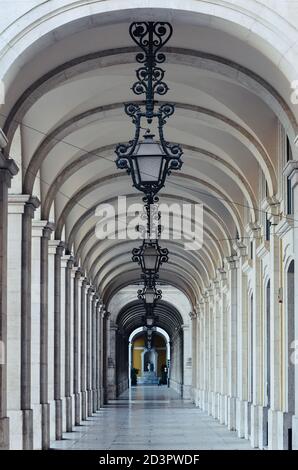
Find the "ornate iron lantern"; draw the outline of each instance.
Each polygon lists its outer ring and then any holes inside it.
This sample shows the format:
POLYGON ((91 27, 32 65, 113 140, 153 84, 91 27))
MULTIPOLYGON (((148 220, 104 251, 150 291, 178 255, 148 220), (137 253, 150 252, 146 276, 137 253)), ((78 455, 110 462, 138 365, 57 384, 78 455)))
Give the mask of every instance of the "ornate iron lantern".
POLYGON ((148 276, 152 276, 158 273, 160 267, 163 263, 168 262, 168 249, 160 247, 157 239, 155 240, 150 240, 148 241, 144 240, 142 245, 138 248, 134 248, 132 251, 132 260, 140 265, 142 270, 143 274, 148 276))
POLYGON ((132 176, 133 186, 144 193, 150 202, 155 196, 165 184, 166 177, 174 170, 181 170, 182 163, 181 159, 182 149, 178 144, 167 142, 164 137, 163 128, 169 118, 174 112, 174 104, 165 103, 156 108, 155 94, 164 95, 169 90, 167 85, 163 80, 165 71, 158 65, 165 62, 165 54, 159 51, 168 41, 172 34, 172 26, 165 22, 133 22, 130 27, 130 35, 134 42, 142 49, 136 56, 136 61, 142 65, 136 72, 137 79, 132 88, 133 92, 137 95, 145 94, 146 98, 144 104, 129 103, 125 105, 125 111, 135 126, 135 138, 127 143, 118 144, 115 151, 117 155, 116 164, 117 168, 126 170, 132 176), (146 120, 146 127, 150 126, 155 118, 158 132, 158 140, 154 140, 154 135, 149 128, 145 133, 142 140, 139 139, 143 121, 146 120))
POLYGON ((156 289, 155 280, 152 278, 145 278, 144 285, 143 289, 139 289, 138 292, 138 299, 143 301, 146 307, 147 313, 148 314, 153 313, 153 307, 155 306, 156 302, 162 298, 162 292, 160 289, 156 289))

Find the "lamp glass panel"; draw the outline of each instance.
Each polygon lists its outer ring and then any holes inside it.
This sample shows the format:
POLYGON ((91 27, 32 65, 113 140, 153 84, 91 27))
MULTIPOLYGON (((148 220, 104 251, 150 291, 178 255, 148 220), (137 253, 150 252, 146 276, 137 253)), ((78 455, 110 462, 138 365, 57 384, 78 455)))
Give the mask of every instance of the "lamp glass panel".
POLYGON ((152 304, 154 301, 155 293, 153 289, 151 288, 147 288, 145 295, 145 300, 146 304, 152 304))
POLYGON ((146 141, 139 144, 136 152, 134 156, 138 168, 140 183, 150 183, 148 182, 156 183, 159 181, 162 167, 163 155, 162 148, 158 143, 154 142, 152 138, 146 138, 146 141))
POLYGON ((156 266, 157 259, 158 255, 156 248, 152 246, 153 247, 149 246, 144 249, 144 264, 145 270, 151 270, 149 271, 155 270, 156 266))

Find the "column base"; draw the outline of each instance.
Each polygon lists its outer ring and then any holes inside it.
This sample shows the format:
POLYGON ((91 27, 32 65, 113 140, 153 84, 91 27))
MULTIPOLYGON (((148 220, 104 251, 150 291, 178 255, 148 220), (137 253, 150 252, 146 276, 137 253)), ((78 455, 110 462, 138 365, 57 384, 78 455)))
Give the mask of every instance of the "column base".
POLYGON ((244 421, 245 425, 244 434, 245 439, 249 440, 250 439, 251 431, 251 402, 245 402, 244 417, 244 421))
POLYGON ((115 400, 116 398, 116 385, 112 384, 109 384, 108 387, 108 391, 107 389, 108 395, 108 400, 115 400))
POLYGON ((75 411, 74 409, 75 414, 74 418, 75 426, 79 426, 81 422, 81 400, 80 393, 75 393, 74 396, 74 401, 75 411))
POLYGON ((199 397, 199 391, 198 389, 194 389, 194 403, 196 407, 198 407, 200 402, 199 397))
POLYGON ((260 406, 259 407, 259 443, 258 447, 261 449, 266 449, 268 446, 268 407, 260 406))
POLYGON ((92 390, 87 390, 87 414, 88 416, 92 416, 92 412, 93 408, 92 403, 92 390))
POLYGON ((42 449, 47 451, 50 447, 50 407, 49 403, 43 403, 42 405, 41 403, 42 423, 42 449))
POLYGON ((227 425, 228 423, 228 397, 225 395, 220 395, 220 407, 219 418, 220 424, 224 424, 227 425))
POLYGON ((23 448, 23 417, 22 410, 13 410, 9 409, 8 411, 9 419, 9 449, 12 450, 22 450, 23 448))
POLYGON ((268 409, 268 446, 269 450, 288 450, 291 446, 290 438, 292 426, 292 419, 293 415, 285 412, 268 409))
POLYGON ((298 450, 298 416, 296 415, 295 414, 292 418, 292 449, 294 450, 298 450))
POLYGON ((212 416, 213 402, 213 396, 214 392, 212 391, 208 391, 208 413, 211 417, 212 416))
POLYGON ((92 409, 93 413, 96 413, 97 409, 97 390, 92 390, 92 409))
POLYGON ((204 392, 203 390, 199 390, 199 406, 203 411, 204 403, 204 392))
POLYGON ((66 432, 72 432, 73 428, 72 411, 72 397, 65 397, 65 404, 66 422, 66 432))
POLYGON ((100 389, 97 389, 97 395, 96 410, 99 411, 101 406, 101 404, 100 406, 101 400, 100 393, 100 389))
POLYGON ((239 438, 244 438, 245 436, 245 409, 247 402, 239 399, 237 399, 236 402, 236 428, 237 434, 239 438))
POLYGON ((56 399, 55 402, 55 439, 58 440, 62 440, 63 436, 63 408, 62 399, 56 399))
POLYGON ((104 389, 105 388, 101 387, 100 392, 100 407, 101 409, 104 405, 104 389))
POLYGON ((2 417, 4 418, 0 418, 0 450, 8 450, 9 448, 9 418, 7 417, 2 417))
POLYGON ((66 431, 66 398, 64 397, 61 398, 62 404, 62 439, 63 437, 63 433, 67 432, 66 431))
POLYGON ((236 430, 236 397, 227 396, 227 425, 229 430, 232 431, 236 430))
POLYGON ((207 412, 208 410, 208 392, 205 390, 203 390, 202 393, 202 399, 201 406, 203 411, 207 412))
POLYGON ((87 392, 85 391, 81 391, 81 417, 82 421, 88 420, 87 419, 87 392))
POLYGON ((220 408, 220 395, 217 391, 215 394, 215 419, 219 420, 220 408))
POLYGON ((216 392, 212 392, 212 415, 215 419, 217 418, 218 410, 218 397, 216 392))
POLYGON ((252 404, 250 408, 251 418, 251 428, 250 439, 251 445, 253 448, 257 448, 259 444, 259 406, 252 404))
POLYGON ((23 448, 25 450, 33 450, 33 411, 32 409, 28 409, 26 410, 22 410, 22 428, 23 448))
POLYGON ((34 403, 32 404, 33 416, 33 449, 36 450, 41 450, 42 448, 42 404, 40 403, 34 403))

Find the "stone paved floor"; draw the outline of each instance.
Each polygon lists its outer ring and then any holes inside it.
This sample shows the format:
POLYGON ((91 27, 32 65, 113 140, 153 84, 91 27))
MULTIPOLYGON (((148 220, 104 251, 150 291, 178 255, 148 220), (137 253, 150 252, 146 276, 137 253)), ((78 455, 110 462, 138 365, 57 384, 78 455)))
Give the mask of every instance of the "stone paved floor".
POLYGON ((165 387, 149 386, 140 386, 124 393, 117 401, 111 402, 82 425, 75 428, 75 432, 64 434, 65 440, 52 442, 52 448, 59 449, 65 449, 96 450, 100 449, 109 450, 127 450, 188 449, 200 450, 209 449, 247 450, 251 449, 249 441, 238 438, 235 432, 231 432, 224 426, 194 406, 191 402, 181 400, 177 393, 165 387))

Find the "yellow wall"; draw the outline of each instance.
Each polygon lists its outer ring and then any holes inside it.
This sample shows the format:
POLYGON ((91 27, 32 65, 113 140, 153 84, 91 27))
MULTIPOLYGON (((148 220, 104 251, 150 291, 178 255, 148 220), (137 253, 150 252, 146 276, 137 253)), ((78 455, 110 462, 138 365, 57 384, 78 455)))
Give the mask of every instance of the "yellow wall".
MULTIPOLYGON (((132 367, 138 369, 138 376, 142 375, 142 354, 145 348, 145 335, 143 334, 135 339, 132 344, 133 348, 132 353, 132 367), (139 348, 141 349, 134 349, 139 348)), ((166 364, 166 343, 163 337, 159 335, 154 335, 153 343, 153 347, 157 349, 158 354, 157 375, 160 376, 161 374, 161 367, 166 364), (159 348, 165 348, 164 350, 160 350, 159 348)))

